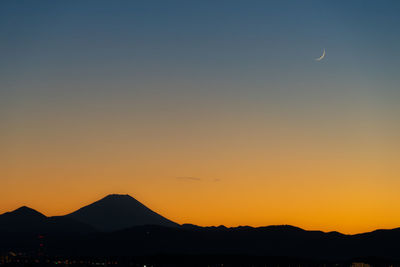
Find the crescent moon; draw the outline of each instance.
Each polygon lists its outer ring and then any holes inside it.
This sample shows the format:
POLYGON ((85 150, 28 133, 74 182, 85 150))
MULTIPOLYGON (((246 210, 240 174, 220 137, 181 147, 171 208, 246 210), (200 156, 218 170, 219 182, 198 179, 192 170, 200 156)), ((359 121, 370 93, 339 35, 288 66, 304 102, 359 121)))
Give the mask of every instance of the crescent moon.
POLYGON ((323 49, 323 53, 320 57, 315 59, 316 61, 320 61, 324 58, 326 53, 325 49, 323 49))

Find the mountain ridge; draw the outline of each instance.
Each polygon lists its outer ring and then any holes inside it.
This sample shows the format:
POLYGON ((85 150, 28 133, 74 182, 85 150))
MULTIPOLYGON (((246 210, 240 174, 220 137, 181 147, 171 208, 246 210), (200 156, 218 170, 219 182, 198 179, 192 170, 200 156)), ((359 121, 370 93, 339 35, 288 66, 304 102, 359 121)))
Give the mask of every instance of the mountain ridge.
MULTIPOLYGON (((61 218, 68 218, 78 221, 80 221, 75 219, 71 215, 93 205, 96 205, 101 202, 107 200, 128 200, 133 201, 143 207, 147 209, 153 213, 159 215, 153 211, 137 200, 128 194, 114 194, 109 194, 102 198, 90 204, 84 206, 80 208, 75 211, 65 215, 55 216, 47 216, 40 212, 34 209, 24 205, 14 210, 2 213, 0 217, 5 216, 30 216, 40 218, 56 219, 61 218)), ((169 226, 179 226, 183 228, 191 229, 204 228, 224 228, 228 229, 245 228, 257 229, 266 228, 281 228, 285 227, 294 229, 298 229, 303 231, 316 232, 320 232, 333 235, 354 236, 362 235, 367 234, 371 234, 377 232, 396 230, 400 231, 400 227, 389 229, 385 229, 381 228, 365 232, 358 233, 354 234, 347 234, 335 231, 307 230, 296 226, 284 224, 278 225, 271 225, 255 227, 246 225, 235 226, 233 227, 228 227, 223 225, 215 226, 200 226, 193 224, 189 223, 179 224, 169 220, 164 217, 160 215, 159 216, 173 223, 169 226)), ((137 226, 146 225, 152 225, 151 223, 147 224, 131 225, 126 227, 113 230, 113 231, 117 231, 137 226)))
POLYGON ((44 217, 48 217, 34 209, 31 208, 26 206, 22 206, 12 211, 6 212, 2 214, 0 214, 1 217, 1 215, 14 216, 29 216, 44 217))
MULTIPOLYGON (((112 231, 103 231, 92 225, 78 220, 69 215, 48 217, 25 205, 15 210, 0 215, 0 252, 15 251, 33 252, 37 250, 37 236, 43 234, 46 239, 46 250, 49 255, 110 256, 132 256, 177 255, 221 255, 228 258, 239 255, 253 257, 274 257, 305 258, 314 260, 344 260, 356 258, 371 257, 400 261, 400 228, 388 229, 380 229, 360 234, 348 235, 337 232, 310 231, 292 225, 273 225, 260 227, 242 226, 235 227, 215 226, 203 227, 191 224, 172 224, 160 225, 154 224, 116 225, 120 228, 112 231)), ((118 213, 118 206, 124 210, 133 206, 133 211, 145 211, 146 215, 156 214, 155 219, 170 221, 152 211, 129 195, 123 195, 111 194, 76 211, 80 211, 95 207, 106 210, 105 215, 115 218, 110 211, 116 210, 117 216, 131 215, 131 211, 126 213, 118 213)))

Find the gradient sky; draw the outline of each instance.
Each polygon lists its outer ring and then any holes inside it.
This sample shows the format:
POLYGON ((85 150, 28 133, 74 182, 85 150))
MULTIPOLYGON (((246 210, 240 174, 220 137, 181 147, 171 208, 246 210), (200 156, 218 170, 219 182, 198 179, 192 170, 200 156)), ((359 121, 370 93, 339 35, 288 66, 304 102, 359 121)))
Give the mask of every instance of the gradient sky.
POLYGON ((346 233, 357 233, 375 229, 400 227, 400 1, 278 1, 0 1, 0 213, 26 205, 49 215, 60 215, 73 211, 110 193, 128 193, 149 207, 176 222, 203 225, 250 225, 291 224, 307 229, 336 230, 346 233), (326 48, 326 58, 319 62, 314 61, 326 48))

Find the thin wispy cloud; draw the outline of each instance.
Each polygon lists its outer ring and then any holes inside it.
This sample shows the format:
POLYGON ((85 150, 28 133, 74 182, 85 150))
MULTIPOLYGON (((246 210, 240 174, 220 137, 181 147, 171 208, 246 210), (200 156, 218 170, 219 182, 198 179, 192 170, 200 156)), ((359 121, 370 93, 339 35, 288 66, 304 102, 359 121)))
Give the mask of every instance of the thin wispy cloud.
POLYGON ((197 181, 201 181, 202 179, 198 177, 176 177, 177 179, 182 180, 197 181))
POLYGON ((222 180, 218 178, 210 179, 203 178, 190 176, 180 176, 182 177, 176 177, 176 179, 182 180, 193 181, 197 181, 214 182, 219 182, 222 180))

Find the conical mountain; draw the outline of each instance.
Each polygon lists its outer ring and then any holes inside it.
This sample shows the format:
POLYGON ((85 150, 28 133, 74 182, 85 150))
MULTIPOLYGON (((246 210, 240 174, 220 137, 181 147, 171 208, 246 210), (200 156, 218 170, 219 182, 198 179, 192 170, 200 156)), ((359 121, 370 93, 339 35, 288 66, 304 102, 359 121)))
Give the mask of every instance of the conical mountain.
POLYGON ((65 216, 90 225, 101 231, 114 231, 141 225, 154 225, 174 227, 179 225, 154 212, 132 197, 128 195, 121 195, 113 194, 80 209, 65 216))

